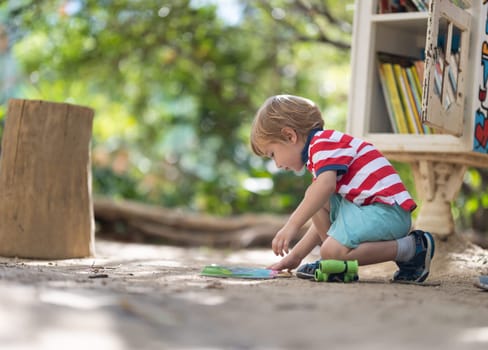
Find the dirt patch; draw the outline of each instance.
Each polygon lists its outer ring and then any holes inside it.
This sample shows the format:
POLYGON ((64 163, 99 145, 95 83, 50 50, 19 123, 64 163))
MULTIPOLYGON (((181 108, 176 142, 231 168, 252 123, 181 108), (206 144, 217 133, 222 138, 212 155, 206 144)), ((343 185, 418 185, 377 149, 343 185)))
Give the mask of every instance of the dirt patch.
MULTIPOLYGON (((488 293, 475 288, 472 282, 480 273, 488 273, 488 252, 457 236, 445 241, 438 241, 429 281, 440 282, 440 286, 430 287, 390 284, 389 280, 397 267, 391 262, 360 268, 360 284, 316 283, 295 278, 261 281, 231 280, 202 277, 198 274, 204 265, 214 263, 261 267, 278 260, 268 248, 236 251, 130 244, 102 241, 97 242, 96 258, 55 261, 38 261, 0 258, 0 341, 4 349, 50 349, 68 345, 70 349, 199 349, 392 349, 430 348, 455 349, 478 349, 488 346, 488 293)), ((319 256, 312 254, 306 261, 312 261, 319 256)))

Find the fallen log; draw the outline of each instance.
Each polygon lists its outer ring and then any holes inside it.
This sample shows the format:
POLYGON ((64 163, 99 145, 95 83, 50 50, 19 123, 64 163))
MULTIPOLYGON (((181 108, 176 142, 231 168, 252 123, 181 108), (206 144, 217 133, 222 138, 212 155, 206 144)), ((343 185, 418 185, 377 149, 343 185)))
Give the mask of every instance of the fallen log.
MULTIPOLYGON (((222 217, 205 214, 199 214, 186 212, 180 209, 172 209, 126 200, 116 200, 105 198, 94 198, 94 213, 97 224, 97 236, 107 236, 113 238, 119 238, 142 241, 156 239, 162 243, 186 246, 228 247, 234 249, 261 246, 269 247, 271 241, 275 234, 286 222, 288 216, 282 216, 266 214, 246 214, 228 217, 222 217)), ((301 238, 306 228, 299 233, 301 238)))

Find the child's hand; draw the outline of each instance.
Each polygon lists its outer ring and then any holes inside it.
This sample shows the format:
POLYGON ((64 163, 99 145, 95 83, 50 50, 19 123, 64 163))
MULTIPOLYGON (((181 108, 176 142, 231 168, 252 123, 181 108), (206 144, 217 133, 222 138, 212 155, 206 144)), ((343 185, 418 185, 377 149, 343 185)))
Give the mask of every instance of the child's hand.
POLYGON ((298 231, 286 225, 277 233, 272 241, 272 249, 276 256, 277 255, 283 256, 289 253, 289 245, 290 241, 294 238, 298 231))
POLYGON ((285 257, 280 261, 279 262, 269 266, 268 269, 279 271, 287 269, 289 271, 299 266, 300 263, 302 259, 301 259, 297 256, 295 254, 291 253, 285 257))

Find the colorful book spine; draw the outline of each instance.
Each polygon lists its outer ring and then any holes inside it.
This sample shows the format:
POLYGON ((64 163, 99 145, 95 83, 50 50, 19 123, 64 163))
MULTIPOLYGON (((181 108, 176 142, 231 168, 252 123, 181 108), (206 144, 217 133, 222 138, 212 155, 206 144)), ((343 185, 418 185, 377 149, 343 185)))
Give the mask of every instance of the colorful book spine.
POLYGON ((415 90, 415 82, 413 78, 412 73, 410 70, 410 67, 403 67, 402 72, 403 78, 407 83, 407 90, 408 98, 410 102, 410 106, 412 111, 415 127, 418 134, 423 134, 424 132, 422 125, 422 121, 420 120, 420 116, 418 106, 419 106, 417 102, 419 102, 414 94, 415 90))
POLYGON ((392 107, 394 111, 395 120, 398 127, 399 133, 409 133, 409 131, 405 115, 395 77, 393 66, 391 63, 386 62, 381 65, 383 65, 385 77, 387 82, 388 90, 390 94, 392 107))
MULTIPOLYGON (((418 79, 418 83, 419 91, 423 91, 424 80, 425 62, 422 60, 415 60, 414 63, 415 70, 414 71, 418 79)), ((424 124, 423 123, 424 132, 430 134, 434 133, 432 128, 424 124)))
POLYGON ((440 97, 443 107, 447 110, 454 101, 455 97, 449 82, 444 79, 447 78, 448 80, 448 75, 447 70, 445 73, 446 65, 444 64, 445 58, 443 53, 439 48, 435 63, 435 67, 434 78, 437 91, 436 92, 440 97))
POLYGON ((407 124, 409 134, 410 133, 418 133, 418 131, 414 118, 413 112, 408 95, 407 87, 407 83, 404 79, 402 67, 398 64, 394 63, 393 66, 396 82, 399 89, 401 102, 405 113, 405 117, 407 124))
POLYGON ((424 78, 425 62, 421 60, 416 60, 414 63, 420 82, 423 82, 424 78))
MULTIPOLYGON (((424 134, 431 134, 432 130, 426 125, 422 123, 422 101, 423 82, 421 82, 418 73, 417 65, 417 60, 409 69, 410 73, 413 78, 414 82, 414 87, 416 99, 416 103, 418 110, 418 111, 424 134)), ((423 61, 418 61, 419 62, 423 65, 423 61)))
POLYGON ((405 12, 424 12, 428 10, 428 6, 427 6, 425 1, 421 0, 378 0, 377 5, 377 13, 380 14, 392 13, 405 12))
POLYGON ((414 4, 418 11, 423 12, 428 11, 428 8, 422 0, 412 0, 410 1, 414 4))
MULTIPOLYGON (((378 52, 378 71, 386 106, 392 126, 393 131, 400 133, 423 134, 434 134, 433 130, 422 122, 422 109, 424 61, 414 58, 378 52)), ((442 72, 443 68, 440 62, 438 68, 440 74, 437 74, 436 85, 435 90, 442 92, 443 89, 447 90, 446 84, 448 79, 446 70, 446 82, 442 83, 442 72)), ((446 90, 446 96, 449 101, 453 101, 453 97, 448 95, 446 90)))
POLYGON ((378 69, 380 80, 380 82, 385 100, 386 105, 388 114, 392 128, 395 134, 400 132, 396 119, 394 109, 392 105, 392 100, 390 92, 389 92, 387 80, 385 76, 384 68, 382 63, 378 63, 378 69))
POLYGON ((458 54, 453 53, 449 55, 448 62, 448 71, 449 81, 453 90, 456 95, 457 93, 457 79, 459 70, 458 67, 458 54))

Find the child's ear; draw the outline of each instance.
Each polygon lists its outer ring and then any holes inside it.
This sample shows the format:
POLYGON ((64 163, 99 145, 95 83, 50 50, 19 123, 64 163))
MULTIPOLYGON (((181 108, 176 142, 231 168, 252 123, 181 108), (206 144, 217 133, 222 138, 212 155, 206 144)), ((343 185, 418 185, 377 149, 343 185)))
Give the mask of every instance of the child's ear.
POLYGON ((284 127, 281 131, 286 140, 292 143, 296 143, 298 140, 298 136, 296 132, 293 128, 288 127, 284 127))

